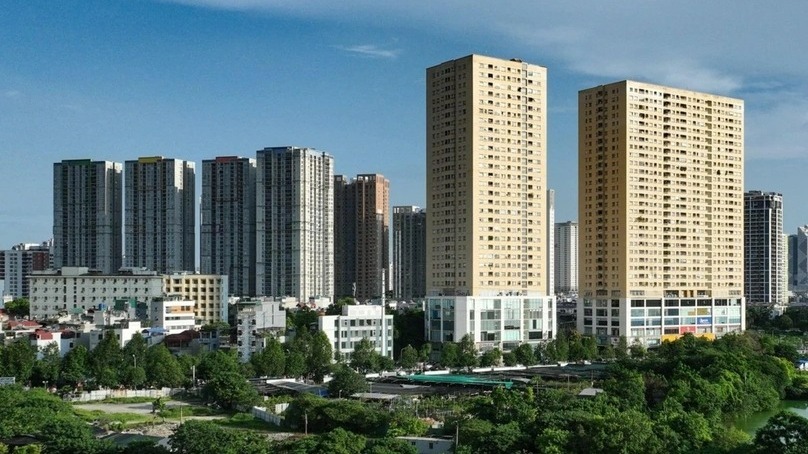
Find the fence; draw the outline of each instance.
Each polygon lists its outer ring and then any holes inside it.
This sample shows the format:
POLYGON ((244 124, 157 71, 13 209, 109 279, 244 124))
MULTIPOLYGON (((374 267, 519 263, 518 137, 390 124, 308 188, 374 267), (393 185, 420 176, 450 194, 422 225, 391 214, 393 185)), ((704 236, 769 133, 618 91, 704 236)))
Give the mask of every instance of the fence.
POLYGON ((160 389, 128 390, 114 389, 104 389, 79 393, 74 393, 63 396, 63 400, 71 402, 88 402, 116 398, 133 398, 140 397, 153 398, 168 397, 184 390, 180 388, 162 388, 160 389))
POLYGON ((267 411, 266 407, 259 407, 255 406, 251 408, 251 413, 254 417, 270 423, 280 427, 284 419, 280 416, 267 411))

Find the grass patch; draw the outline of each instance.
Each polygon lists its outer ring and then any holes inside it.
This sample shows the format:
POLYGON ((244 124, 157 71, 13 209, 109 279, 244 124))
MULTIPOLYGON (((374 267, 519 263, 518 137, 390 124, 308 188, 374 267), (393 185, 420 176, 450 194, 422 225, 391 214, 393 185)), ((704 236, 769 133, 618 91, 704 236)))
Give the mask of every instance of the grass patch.
POLYGON ((160 413, 160 415, 168 419, 177 419, 182 415, 183 417, 194 416, 217 416, 227 414, 219 410, 215 410, 209 407, 203 406, 182 405, 180 411, 180 406, 178 406, 167 408, 160 413))
MULTIPOLYGON (((87 402, 93 404, 100 403, 123 404, 151 403, 156 400, 156 398, 150 397, 133 397, 129 398, 108 398, 103 400, 97 401, 87 402)), ((85 403, 85 402, 77 403, 78 404, 85 403)))
POLYGON ((140 424, 142 423, 151 421, 154 416, 149 414, 121 413, 108 413, 98 410, 87 410, 74 407, 73 411, 78 417, 87 422, 98 422, 101 426, 116 423, 125 426, 140 424))
POLYGON ((214 423, 224 427, 236 429, 249 430, 265 432, 273 432, 279 430, 279 428, 262 420, 255 418, 249 413, 236 413, 232 417, 213 420, 214 423))

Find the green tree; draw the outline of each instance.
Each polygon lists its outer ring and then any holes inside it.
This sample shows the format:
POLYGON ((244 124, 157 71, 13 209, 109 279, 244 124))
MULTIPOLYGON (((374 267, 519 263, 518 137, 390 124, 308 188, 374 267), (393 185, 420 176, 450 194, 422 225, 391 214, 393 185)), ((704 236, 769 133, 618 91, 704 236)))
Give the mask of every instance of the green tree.
POLYGON ((503 360, 503 364, 508 367, 512 367, 517 365, 518 364, 518 360, 516 354, 513 352, 508 352, 503 354, 502 358, 503 360))
POLYGON ((361 454, 365 448, 367 440, 364 436, 353 433, 340 428, 335 429, 318 437, 317 448, 316 452, 338 454, 361 454))
POLYGON ((17 382, 21 384, 26 383, 30 380, 33 374, 37 355, 37 348, 31 345, 27 337, 13 341, 4 347, 0 347, 0 364, 1 372, 6 376, 11 376, 15 377, 17 382))
POLYGON ((627 338, 621 335, 619 338, 617 347, 615 351, 616 357, 619 360, 623 360, 627 359, 629 354, 627 338))
POLYGON ((168 349, 162 342, 147 349, 145 353, 145 361, 146 369, 145 380, 152 385, 156 387, 180 387, 185 380, 185 376, 178 360, 168 349))
POLYGON ((330 305, 326 308, 326 315, 342 315, 343 307, 352 305, 356 305, 356 300, 351 297, 341 297, 334 303, 330 305))
POLYGON ((312 338, 311 347, 308 355, 306 359, 307 373, 310 378, 317 383, 322 383, 325 376, 329 373, 333 356, 333 350, 330 342, 326 334, 319 330, 312 338))
POLYGON ((478 353, 473 338, 470 334, 465 334, 458 344, 458 366, 469 369, 476 367, 479 363, 478 353))
POLYGON ((65 415, 56 415, 45 423, 37 437, 44 443, 46 453, 70 454, 81 453, 92 453, 101 452, 104 446, 93 435, 89 425, 79 419, 65 415))
POLYGON ((45 386, 57 386, 60 374, 61 365, 62 359, 60 353, 58 344, 54 341, 40 349, 42 357, 35 362, 33 371, 32 382, 35 384, 45 386))
MULTIPOLYGON (((394 329, 394 341, 395 345, 412 345, 416 350, 420 350, 425 345, 424 324, 424 311, 419 309, 412 309, 397 313, 393 319, 394 329)), ((396 352, 397 355, 402 352, 396 352)))
POLYGON ((240 407, 254 405, 258 399, 258 394, 256 390, 239 372, 228 371, 224 371, 214 375, 214 376, 207 380, 202 390, 202 394, 209 402, 213 402, 225 409, 231 410, 240 407))
POLYGON ((103 337, 96 347, 89 353, 89 369, 92 376, 98 385, 104 387, 114 387, 118 385, 120 381, 120 373, 123 369, 124 363, 123 355, 120 344, 116 335, 111 329, 104 332, 103 337))
POLYGON ((69 351, 63 358, 62 363, 61 382, 70 386, 75 387, 84 382, 87 378, 89 374, 88 355, 87 349, 82 345, 78 345, 69 351))
POLYGON ((808 453, 808 419, 801 417, 794 413, 789 411, 781 411, 770 418, 764 426, 757 431, 753 443, 756 452, 765 453, 808 453))
POLYGON ((495 348, 490 350, 489 350, 482 354, 480 360, 480 366, 485 367, 494 367, 499 366, 502 359, 502 354, 501 349, 495 348))
POLYGON ((443 367, 449 368, 453 368, 458 367, 460 358, 459 359, 460 354, 458 345, 453 342, 446 342, 441 345, 440 358, 440 362, 443 367))
POLYGON ((348 397, 356 393, 365 392, 368 390, 368 383, 363 376, 345 365, 337 365, 333 374, 333 378, 327 385, 330 397, 348 397))
POLYGON ((169 441, 173 453, 184 454, 209 454, 213 452, 228 454, 265 454, 270 452, 268 443, 258 434, 242 431, 235 431, 223 428, 215 423, 209 421, 189 420, 176 429, 169 441))
POLYGON ((592 336, 582 336, 582 344, 584 355, 583 359, 588 360, 592 360, 597 358, 598 354, 598 348, 596 339, 592 336))
POLYGON ((5 309, 7 313, 10 317, 20 317, 18 318, 28 317, 30 314, 30 304, 28 299, 24 298, 17 298, 5 304, 5 309))
POLYGON ((266 346, 259 352, 251 356, 250 361, 257 376, 278 377, 282 377, 286 367, 286 357, 284 353, 282 344, 273 337, 266 339, 266 346))
POLYGON ((555 361, 568 361, 570 353, 570 348, 569 339, 567 333, 563 330, 559 330, 556 337, 552 342, 554 351, 555 361))
POLYGON ((531 366, 536 364, 535 356, 533 347, 526 343, 524 343, 518 346, 514 351, 518 363, 527 366, 531 366))
POLYGON ((354 350, 351 355, 350 366, 364 374, 378 369, 378 364, 379 358, 372 344, 369 339, 363 338, 354 346, 354 350))
POLYGON ((130 364, 133 366, 144 366, 146 363, 146 352, 149 347, 147 342, 140 333, 135 333, 126 345, 122 349, 122 359, 125 364, 130 364))
POLYGON ((644 358, 646 354, 646 348, 637 340, 634 341, 629 349, 632 358, 638 359, 644 358))
POLYGON ((419 361, 426 363, 431 360, 432 349, 432 345, 429 343, 424 343, 419 350, 419 361))
POLYGON ((387 437, 389 438, 373 439, 368 439, 366 447, 363 452, 363 454, 417 454, 418 452, 417 448, 404 440, 387 437))
POLYGON ((407 346, 402 349, 401 354, 399 361, 399 365, 403 368, 407 370, 411 370, 415 368, 418 362, 418 352, 413 346, 408 344, 407 346))
POLYGON ((601 357, 605 360, 611 360, 615 359, 616 355, 616 352, 614 347, 610 342, 605 345, 601 351, 601 357))

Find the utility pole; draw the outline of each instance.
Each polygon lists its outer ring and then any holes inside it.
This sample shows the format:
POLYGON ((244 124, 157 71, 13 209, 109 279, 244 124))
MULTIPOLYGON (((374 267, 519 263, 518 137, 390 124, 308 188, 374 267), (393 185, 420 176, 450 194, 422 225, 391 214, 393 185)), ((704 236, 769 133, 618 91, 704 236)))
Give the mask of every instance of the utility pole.
POLYGON ((305 435, 308 435, 308 419, 307 412, 305 412, 304 415, 304 420, 305 424, 304 427, 304 431, 305 435))

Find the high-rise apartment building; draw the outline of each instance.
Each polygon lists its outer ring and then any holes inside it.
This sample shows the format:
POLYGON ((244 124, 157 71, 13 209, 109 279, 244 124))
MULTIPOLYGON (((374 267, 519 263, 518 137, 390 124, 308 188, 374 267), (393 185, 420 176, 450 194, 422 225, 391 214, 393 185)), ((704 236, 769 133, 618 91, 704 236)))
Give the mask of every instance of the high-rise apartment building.
POLYGON ((394 298, 411 301, 415 299, 425 298, 426 290, 425 278, 426 272, 426 211, 416 206, 394 206, 393 211, 393 274, 392 278, 394 298))
POLYGON ((335 175, 334 181, 334 290, 336 298, 349 296, 357 298, 356 277, 356 261, 355 257, 357 236, 356 231, 356 187, 348 176, 340 175, 335 175))
POLYGON ((808 225, 798 227, 797 234, 793 236, 793 240, 790 240, 790 245, 793 245, 793 250, 790 250, 791 258, 790 264, 793 261, 793 268, 791 268, 793 277, 792 291, 796 293, 804 293, 808 292, 808 225))
POLYGON ((53 266, 56 268, 81 266, 95 269, 108 274, 116 272, 122 265, 122 164, 106 161, 92 161, 88 159, 66 160, 54 164, 53 197, 53 243, 53 266))
POLYGON ((555 252, 554 248, 555 240, 555 191, 550 188, 547 192, 546 207, 547 205, 546 222, 547 233, 546 240, 547 246, 545 250, 547 268, 545 274, 547 277, 546 289, 549 294, 555 294, 555 266, 555 252))
POLYGON ((20 243, 14 246, 9 250, 0 251, 0 279, 5 281, 4 295, 14 298, 29 298, 30 294, 29 278, 33 271, 41 271, 51 268, 52 262, 53 240, 49 240, 39 244, 20 243))
POLYGON ((337 296, 352 296, 361 301, 382 297, 385 292, 384 286, 389 282, 389 180, 379 174, 361 174, 352 180, 340 175, 335 177, 334 190, 335 250, 335 291, 337 296))
POLYGON ((786 301, 783 291, 783 260, 784 256, 783 231, 783 194, 758 191, 749 191, 744 194, 744 294, 747 303, 782 304, 786 301))
POLYGON ((601 343, 616 342, 621 335, 650 347, 688 332, 709 337, 744 330, 743 238, 744 108, 743 100, 632 81, 623 81, 580 91, 579 96, 579 284, 578 330, 584 334, 594 334, 601 343))
POLYGON ((577 222, 571 221, 560 223, 556 223, 554 227, 555 232, 554 239, 554 248, 555 294, 570 294, 577 293, 578 289, 578 226, 577 222))
POLYGON ((193 162, 156 156, 125 161, 125 238, 126 264, 131 267, 144 267, 162 273, 195 271, 195 227, 196 223, 195 166, 193 162))
POLYGON ((283 297, 290 296, 306 302, 311 297, 334 297, 334 241, 333 204, 334 191, 333 157, 327 153, 310 148, 288 147, 264 148, 257 152, 257 165, 256 232, 257 240, 256 293, 263 296, 283 297))
POLYGON ((555 322, 553 289, 548 289, 547 220, 546 69, 520 60, 504 60, 475 54, 428 68, 426 76, 427 198, 427 255, 426 272, 427 294, 427 339, 433 342, 458 341, 468 333, 481 350, 496 348, 509 350, 525 342, 536 343, 553 335, 555 322))
POLYGON ((256 248, 255 221, 256 189, 256 159, 228 156, 202 161, 202 193, 200 239, 200 269, 203 274, 215 274, 229 276, 229 294, 235 296, 252 296, 256 294, 255 278, 256 248))

